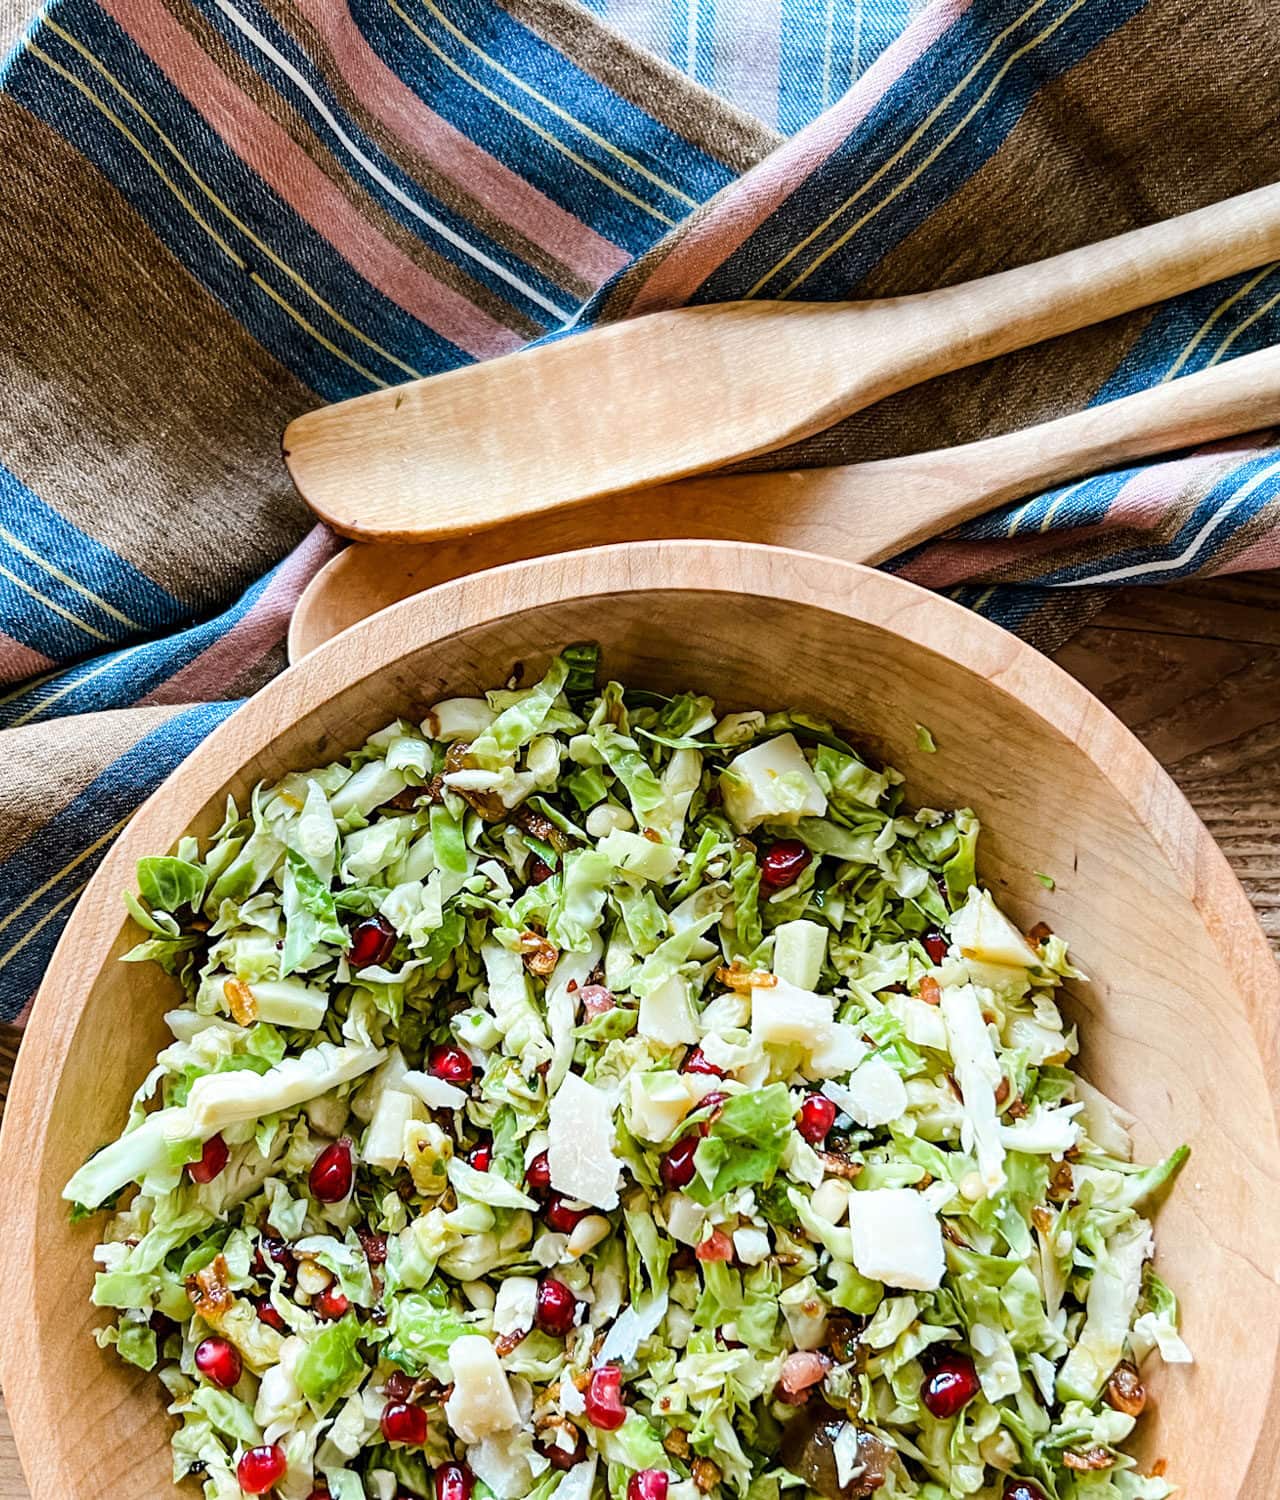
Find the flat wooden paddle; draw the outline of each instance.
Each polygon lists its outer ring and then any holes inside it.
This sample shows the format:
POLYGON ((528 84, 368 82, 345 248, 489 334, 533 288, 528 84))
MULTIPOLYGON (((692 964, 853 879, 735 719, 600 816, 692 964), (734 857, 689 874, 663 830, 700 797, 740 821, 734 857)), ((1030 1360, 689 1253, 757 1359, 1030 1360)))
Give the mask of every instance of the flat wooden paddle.
POLYGON ((1280 185, 1275 185, 1018 269, 924 294, 871 302, 835 304, 742 302, 664 312, 590 331, 517 354, 377 392, 300 416, 286 430, 283 453, 300 494, 335 530, 358 539, 416 541, 451 535, 704 471, 793 442, 910 385, 1150 304, 1280 257, 1280 185))
POLYGON ((1280 348, 1271 348, 1061 419, 992 439, 929 453, 842 467, 691 479, 509 523, 481 534, 422 545, 365 545, 350 547, 327 565, 303 593, 288 633, 290 658, 295 661, 336 633, 393 602, 453 577, 523 558, 610 542, 684 536, 767 542, 872 564, 989 509, 1059 483, 1140 458, 1280 423, 1280 348))

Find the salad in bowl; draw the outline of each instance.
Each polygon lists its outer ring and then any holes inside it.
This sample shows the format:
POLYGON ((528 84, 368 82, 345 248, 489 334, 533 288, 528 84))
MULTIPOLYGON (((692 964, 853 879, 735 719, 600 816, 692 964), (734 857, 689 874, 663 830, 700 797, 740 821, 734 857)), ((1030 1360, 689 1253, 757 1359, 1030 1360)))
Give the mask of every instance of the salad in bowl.
POLYGON ((119 1138, 93 1155, 65 1187, 73 1215, 100 1223, 94 1303, 114 1313, 97 1340, 162 1381, 173 1417, 174 1481, 195 1480, 210 1500, 271 1493, 289 1500, 744 1500, 979 1497, 983 1500, 1160 1500, 1173 1486, 1124 1450, 1146 1401, 1146 1361, 1187 1362, 1174 1295, 1154 1270, 1151 1214, 1187 1156, 1136 1164, 1124 1114, 1071 1069, 1078 1041, 1059 1004, 1077 974, 1062 937, 1043 924, 1024 934, 977 880, 975 814, 910 806, 900 774, 861 755, 831 724, 795 710, 722 711, 696 691, 664 697, 601 680, 597 650, 566 647, 538 682, 435 703, 420 723, 397 721, 339 760, 260 786, 209 838, 142 860, 128 906, 145 934, 127 960, 163 965, 185 994, 119 1138))

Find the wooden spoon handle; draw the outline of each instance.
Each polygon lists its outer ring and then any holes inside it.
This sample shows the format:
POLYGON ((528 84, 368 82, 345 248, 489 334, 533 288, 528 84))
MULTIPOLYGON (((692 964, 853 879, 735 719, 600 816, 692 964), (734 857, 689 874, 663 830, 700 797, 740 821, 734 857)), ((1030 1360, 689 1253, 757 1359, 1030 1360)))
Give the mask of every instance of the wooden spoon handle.
POLYGON ((463 532, 703 471, 792 442, 906 386, 1198 287, 1280 256, 1280 184, 1024 267, 934 292, 870 303, 824 304, 747 302, 665 312, 577 335, 526 352, 361 397, 298 417, 285 433, 285 457, 300 494, 338 531, 366 540, 420 540, 463 532))
POLYGON ((389 544, 351 547, 328 564, 303 593, 290 625, 289 648, 292 661, 366 615, 451 577, 526 557, 609 542, 690 536, 762 541, 872 564, 1001 504, 1065 481, 1139 458, 1280 423, 1280 348, 1266 350, 1046 424, 951 449, 835 468, 696 478, 509 523, 482 534, 413 546, 389 544))
MULTIPOLYGON (((1273 347, 1044 423, 974 443, 862 464, 795 472, 790 496, 791 526, 801 526, 803 516, 825 517, 822 545, 817 536, 789 543, 872 565, 1001 505, 1073 480, 1151 456, 1280 424, 1280 347, 1273 347), (829 529, 838 519, 840 534, 834 545, 829 529)), ((733 499, 756 516, 779 503, 778 475, 766 473, 686 481, 666 488, 670 491, 687 490, 697 482, 705 493, 712 485, 733 485, 733 499)))

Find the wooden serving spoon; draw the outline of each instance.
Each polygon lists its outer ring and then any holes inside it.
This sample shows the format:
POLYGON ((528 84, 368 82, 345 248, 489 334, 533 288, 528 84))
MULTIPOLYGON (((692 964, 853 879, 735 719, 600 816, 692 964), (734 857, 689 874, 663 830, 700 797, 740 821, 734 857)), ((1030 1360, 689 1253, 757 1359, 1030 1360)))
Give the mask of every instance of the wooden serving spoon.
POLYGON ((1280 421, 1280 348, 1271 348, 1058 420, 971 444, 920 454, 842 467, 700 478, 647 489, 557 512, 543 512, 473 536, 420 545, 363 545, 347 548, 316 575, 298 603, 289 629, 289 658, 295 661, 344 628, 392 603, 448 579, 513 560, 611 542, 683 536, 766 542, 872 564, 994 507, 1062 482, 1143 457, 1262 428, 1280 421))
POLYGON ((1280 257, 1280 184, 1036 263, 925 294, 869 302, 834 304, 745 302, 681 309, 626 321, 513 355, 359 397, 297 417, 284 434, 284 455, 301 497, 337 531, 359 539, 417 541, 446 536, 707 470, 793 442, 910 385, 1182 293, 1280 257))

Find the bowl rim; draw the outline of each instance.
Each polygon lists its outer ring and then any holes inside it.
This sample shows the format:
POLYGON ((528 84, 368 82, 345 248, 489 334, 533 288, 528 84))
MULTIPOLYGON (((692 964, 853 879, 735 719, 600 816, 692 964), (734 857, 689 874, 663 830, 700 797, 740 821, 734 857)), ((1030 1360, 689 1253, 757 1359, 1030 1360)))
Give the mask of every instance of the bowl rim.
MULTIPOLYGON (((30 1012, 0 1128, 0 1324, 0 1381, 24 1474, 37 1500, 67 1500, 42 1477, 40 1440, 63 1411, 54 1391, 40 1385, 40 1351, 22 1336, 27 1287, 36 1269, 35 1250, 14 1227, 35 1222, 42 1182, 22 1164, 42 1160, 54 1092, 46 1081, 58 1075, 101 962, 85 961, 82 945, 130 877, 138 855, 174 845, 196 808, 299 719, 417 650, 509 616, 587 596, 642 592, 724 593, 790 600, 900 636, 975 673, 1077 745, 1151 836, 1202 919, 1244 1003, 1243 1012, 1262 1061, 1273 1118, 1280 1121, 1280 1066, 1276 1029, 1280 1013, 1280 971, 1250 902, 1222 852, 1167 772, 1116 716, 1061 667, 1001 627, 946 598, 891 574, 827 556, 757 543, 673 539, 605 546, 523 560, 441 583, 352 625, 281 673, 219 725, 136 810, 82 893, 55 949, 30 1012)), ((1265 1478, 1280 1469, 1280 1426, 1260 1431, 1247 1478, 1265 1478)), ((1274 1389, 1280 1382, 1280 1347, 1265 1378, 1274 1389)))

